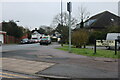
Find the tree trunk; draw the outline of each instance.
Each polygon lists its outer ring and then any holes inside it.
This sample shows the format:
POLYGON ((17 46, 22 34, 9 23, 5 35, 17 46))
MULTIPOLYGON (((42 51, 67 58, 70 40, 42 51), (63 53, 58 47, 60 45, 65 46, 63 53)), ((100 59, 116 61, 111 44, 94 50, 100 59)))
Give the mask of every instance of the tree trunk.
POLYGON ((85 48, 86 48, 86 45, 82 46, 85 48))
POLYGON ((82 46, 81 45, 77 45, 76 48, 82 48, 82 46))
POLYGON ((63 46, 63 43, 61 43, 61 46, 63 46))

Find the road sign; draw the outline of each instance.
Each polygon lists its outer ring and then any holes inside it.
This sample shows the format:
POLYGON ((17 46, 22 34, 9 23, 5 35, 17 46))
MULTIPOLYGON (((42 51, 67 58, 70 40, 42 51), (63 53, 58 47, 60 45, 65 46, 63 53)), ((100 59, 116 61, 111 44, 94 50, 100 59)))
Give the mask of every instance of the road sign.
POLYGON ((99 46, 115 46, 115 40, 96 40, 96 45, 99 46))

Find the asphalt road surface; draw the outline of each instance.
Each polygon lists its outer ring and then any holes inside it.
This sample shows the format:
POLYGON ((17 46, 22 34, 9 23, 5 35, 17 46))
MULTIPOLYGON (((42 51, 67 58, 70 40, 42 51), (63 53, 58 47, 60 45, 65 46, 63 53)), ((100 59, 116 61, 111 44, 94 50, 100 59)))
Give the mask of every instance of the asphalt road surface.
POLYGON ((37 77, 25 74, 16 73, 14 72, 6 71, 2 70, 4 71, 0 71, 0 77, 5 78, 39 78, 37 77))
POLYGON ((57 77, 61 78, 63 77, 68 78, 72 78, 74 80, 77 78, 79 79, 84 78, 118 78, 118 62, 112 62, 96 61, 91 58, 84 56, 78 55, 55 49, 56 47, 60 47, 60 45, 56 43, 52 43, 52 44, 47 46, 45 45, 34 44, 12 45, 3 45, 2 48, 2 57, 5 58, 9 58, 25 60, 35 61, 40 62, 55 63, 55 65, 45 69, 41 71, 38 71, 34 74, 40 77, 51 77, 51 76, 56 78, 57 77))

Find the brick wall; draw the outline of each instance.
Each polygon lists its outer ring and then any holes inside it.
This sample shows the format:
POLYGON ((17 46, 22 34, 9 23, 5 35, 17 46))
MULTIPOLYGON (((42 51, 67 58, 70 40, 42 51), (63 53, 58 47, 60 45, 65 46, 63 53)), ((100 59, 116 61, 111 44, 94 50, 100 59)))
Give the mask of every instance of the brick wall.
POLYGON ((16 38, 13 36, 6 35, 4 38, 5 42, 4 40, 5 44, 15 43, 19 43, 20 41, 20 39, 18 38, 16 38))

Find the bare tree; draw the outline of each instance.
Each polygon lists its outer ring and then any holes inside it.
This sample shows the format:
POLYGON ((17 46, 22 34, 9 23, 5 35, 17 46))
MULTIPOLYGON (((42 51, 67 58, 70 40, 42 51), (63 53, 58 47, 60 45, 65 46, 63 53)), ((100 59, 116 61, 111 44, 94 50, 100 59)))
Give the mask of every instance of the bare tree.
POLYGON ((43 25, 38 28, 41 29, 43 32, 50 35, 52 33, 53 29, 51 26, 43 25), (42 29, 43 29, 44 30, 42 30, 42 29))
POLYGON ((86 7, 84 7, 83 5, 80 7, 78 7, 78 16, 80 23, 80 28, 83 28, 84 26, 84 21, 88 19, 90 15, 90 12, 87 11, 86 7))
MULTIPOLYGON (((68 24, 69 16, 67 12, 63 12, 62 15, 62 22, 63 26, 68 26, 68 24)), ((59 24, 61 24, 61 13, 57 14, 53 19, 53 23, 52 23, 55 27, 59 24)), ((73 16, 71 19, 71 23, 72 27, 75 27, 77 23, 77 18, 76 20, 73 16)))

